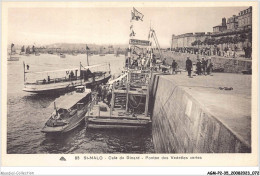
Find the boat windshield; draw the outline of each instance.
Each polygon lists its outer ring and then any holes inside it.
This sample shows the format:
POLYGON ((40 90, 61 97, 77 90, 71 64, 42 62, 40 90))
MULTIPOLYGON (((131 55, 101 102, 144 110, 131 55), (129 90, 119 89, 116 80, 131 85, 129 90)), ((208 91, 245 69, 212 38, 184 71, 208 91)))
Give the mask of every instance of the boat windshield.
POLYGON ((68 113, 68 110, 60 108, 61 109, 57 109, 59 110, 53 112, 51 117, 52 119, 61 120, 65 118, 68 113))

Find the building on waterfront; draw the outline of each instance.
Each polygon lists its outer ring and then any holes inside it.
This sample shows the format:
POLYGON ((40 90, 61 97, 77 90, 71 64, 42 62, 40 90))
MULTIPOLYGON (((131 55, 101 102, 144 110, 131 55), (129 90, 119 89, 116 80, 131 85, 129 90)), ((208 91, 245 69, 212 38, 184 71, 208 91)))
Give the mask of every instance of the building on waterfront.
POLYGON ((234 51, 240 51, 241 55, 245 55, 245 57, 249 58, 251 57, 252 47, 252 6, 246 9, 239 12, 238 15, 234 15, 226 20, 223 16, 221 24, 213 27, 213 33, 202 33, 204 32, 196 33, 187 33, 179 35, 172 35, 171 50, 177 49, 177 51, 187 52, 187 48, 197 48, 193 54, 197 52, 199 48, 201 49, 206 48, 211 50, 214 45, 215 52, 213 53, 217 53, 222 56, 226 55, 227 51, 230 53, 234 51))
POLYGON ((234 15, 232 17, 228 18, 227 23, 227 30, 232 31, 237 29, 238 27, 238 16, 234 15))
POLYGON ((213 27, 213 33, 222 32, 227 30, 226 18, 222 18, 222 23, 219 25, 213 27))
POLYGON ((205 38, 209 37, 211 33, 199 32, 196 33, 188 33, 176 36, 174 35, 172 35, 172 44, 171 48, 189 47, 192 47, 193 42, 200 40, 198 41, 204 41, 205 39, 205 38))
POLYGON ((238 28, 242 29, 251 28, 252 28, 252 7, 250 7, 244 10, 239 12, 238 21, 238 28))

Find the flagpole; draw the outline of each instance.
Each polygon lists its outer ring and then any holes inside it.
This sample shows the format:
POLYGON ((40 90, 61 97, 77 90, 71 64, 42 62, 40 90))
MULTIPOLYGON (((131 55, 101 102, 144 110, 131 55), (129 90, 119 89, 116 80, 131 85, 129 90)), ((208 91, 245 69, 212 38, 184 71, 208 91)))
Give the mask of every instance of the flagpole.
POLYGON ((23 60, 23 65, 24 77, 24 85, 25 83, 25 62, 23 60))
POLYGON ((133 13, 131 9, 131 13, 130 28, 130 37, 129 41, 128 56, 128 65, 127 70, 128 74, 127 74, 126 89, 127 92, 126 97, 126 113, 128 110, 128 100, 129 102, 128 87, 130 86, 129 82, 130 84, 130 80, 129 78, 130 74, 129 69, 130 62, 131 52, 131 46, 130 41, 133 37, 132 33, 133 34, 132 30, 133 32, 133 21, 132 17, 133 19, 132 13, 133 13))
POLYGON ((129 42, 128 55, 128 65, 127 69, 129 70, 129 68, 131 57, 131 46, 130 41, 133 37, 132 33, 133 29, 133 25, 132 14, 133 13, 131 9, 131 13, 130 28, 130 38, 129 42))

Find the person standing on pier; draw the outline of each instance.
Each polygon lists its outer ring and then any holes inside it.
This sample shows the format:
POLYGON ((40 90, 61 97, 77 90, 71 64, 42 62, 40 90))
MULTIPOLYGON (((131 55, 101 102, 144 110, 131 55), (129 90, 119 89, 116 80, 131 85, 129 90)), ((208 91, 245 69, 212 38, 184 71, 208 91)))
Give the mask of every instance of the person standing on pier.
POLYGON ((144 69, 145 65, 145 60, 146 62, 145 57, 143 57, 141 61, 142 69, 144 69))
POLYGON ((210 59, 209 58, 208 63, 209 61, 206 71, 209 76, 211 71, 212 71, 213 65, 210 59))
POLYGON ((202 72, 205 76, 206 74, 207 62, 204 58, 203 56, 202 58, 202 63, 201 61, 202 68, 202 72))
POLYGON ((172 62, 172 74, 176 74, 177 65, 177 61, 176 63, 174 59, 172 62))
POLYGON ((105 99, 107 95, 107 89, 105 85, 103 85, 102 87, 102 91, 101 89, 102 93, 101 91, 102 102, 105 102, 105 99))
POLYGON ((200 75, 201 75, 201 65, 202 65, 200 61, 200 59, 198 59, 198 62, 196 64, 197 70, 197 74, 200 75))
POLYGON ((192 63, 192 61, 188 58, 190 57, 187 57, 186 64, 186 69, 188 72, 188 76, 191 77, 192 63))
POLYGON ((167 69, 166 68, 167 64, 166 63, 166 58, 164 58, 164 60, 162 62, 162 72, 165 73, 166 73, 167 69))

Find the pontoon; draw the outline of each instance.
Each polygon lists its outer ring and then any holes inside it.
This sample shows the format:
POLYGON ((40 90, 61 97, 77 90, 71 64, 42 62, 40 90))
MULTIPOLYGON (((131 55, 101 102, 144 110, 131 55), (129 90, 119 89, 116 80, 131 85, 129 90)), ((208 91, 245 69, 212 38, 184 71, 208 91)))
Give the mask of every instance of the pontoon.
POLYGON ((124 128, 122 129, 130 128, 147 128, 151 124, 151 120, 150 115, 148 111, 149 95, 149 79, 150 81, 149 73, 138 73, 130 71, 113 80, 108 83, 112 85, 112 92, 108 92, 107 100, 103 102, 100 98, 96 98, 90 105, 89 110, 85 117, 86 128, 124 128), (112 94, 111 102, 109 99, 109 94, 112 94))

